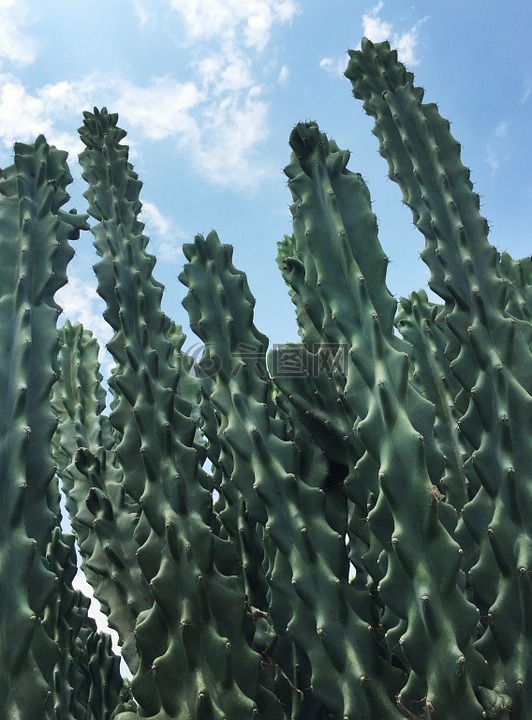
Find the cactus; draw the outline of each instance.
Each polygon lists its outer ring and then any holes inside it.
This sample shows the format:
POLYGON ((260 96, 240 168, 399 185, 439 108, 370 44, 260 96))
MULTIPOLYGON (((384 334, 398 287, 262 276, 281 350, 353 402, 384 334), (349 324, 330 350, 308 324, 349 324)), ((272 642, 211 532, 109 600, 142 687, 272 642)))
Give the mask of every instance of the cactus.
POLYGON ((300 342, 272 348, 254 323, 254 299, 244 274, 233 265, 232 249, 213 232, 184 246, 186 263, 180 277, 191 328, 206 346, 198 364, 184 352, 185 333, 161 309, 162 293, 139 214, 141 184, 130 162, 117 116, 104 109, 85 113, 80 135, 86 148, 80 157, 98 261, 94 270, 113 335, 108 347, 115 363, 107 383, 111 397, 109 409, 98 363, 98 345, 90 330, 67 322, 58 328, 55 292, 66 282, 73 241, 89 228, 88 216, 63 211, 70 179, 65 154, 38 138, 34 145, 15 145, 15 162, 0 177, 0 335, 6 358, 0 369, 2 407, 0 441, 0 715, 8 719, 136 720, 398 720, 402 718, 527 720, 532 703, 532 503, 530 469, 532 462, 532 258, 517 260, 494 250, 457 143, 434 105, 423 104, 423 94, 388 44, 363 41, 360 50, 351 51, 346 75, 374 122, 380 149, 426 243, 423 252, 436 302, 421 288, 397 303, 386 286, 387 257, 380 245, 368 190, 361 176, 348 169, 349 157, 312 122, 299 123, 290 135, 291 157, 285 171, 292 197, 293 233, 279 243, 277 262, 296 310, 300 342), (121 679, 119 657, 88 615, 88 600, 72 587, 77 557, 118 641, 132 680, 121 679), (60 494, 64 496, 71 532, 63 530, 60 494))

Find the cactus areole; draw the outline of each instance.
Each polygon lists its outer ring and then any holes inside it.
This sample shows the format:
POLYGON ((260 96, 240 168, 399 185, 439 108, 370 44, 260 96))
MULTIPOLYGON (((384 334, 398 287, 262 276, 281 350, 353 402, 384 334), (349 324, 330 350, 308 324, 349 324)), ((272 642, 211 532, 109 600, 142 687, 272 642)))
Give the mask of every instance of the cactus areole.
POLYGON ((347 168, 349 157, 312 122, 298 124, 290 135, 291 157, 285 171, 292 197, 293 233, 278 244, 278 264, 296 311, 300 342, 268 348, 268 340, 254 325, 254 300, 244 274, 233 265, 232 250, 213 232, 184 246, 184 305, 205 350, 198 363, 183 350, 185 335, 160 307, 164 287, 152 276, 155 263, 139 220, 141 183, 130 162, 117 116, 104 109, 84 113, 82 167, 89 216, 63 210, 71 177, 65 155, 40 137, 32 144, 15 144, 14 164, 4 169, 0 181, 0 713, 2 720, 395 720, 402 718, 529 720, 532 714, 532 261, 499 254, 487 241, 488 228, 450 129, 387 44, 366 41, 350 54, 346 75, 374 123, 381 151, 424 240, 422 258, 429 268, 433 302, 422 289, 397 302, 386 287, 387 258, 380 246, 368 191, 362 177, 347 168), (112 400, 107 411, 96 338, 79 324, 58 324, 57 290, 66 283, 73 241, 90 228, 98 257, 94 272, 113 336, 108 346, 115 365, 107 381, 112 400), (72 586, 78 563, 118 638, 127 680, 109 640, 88 614, 88 600, 72 586), (60 496, 65 497, 71 531, 62 522, 60 496))

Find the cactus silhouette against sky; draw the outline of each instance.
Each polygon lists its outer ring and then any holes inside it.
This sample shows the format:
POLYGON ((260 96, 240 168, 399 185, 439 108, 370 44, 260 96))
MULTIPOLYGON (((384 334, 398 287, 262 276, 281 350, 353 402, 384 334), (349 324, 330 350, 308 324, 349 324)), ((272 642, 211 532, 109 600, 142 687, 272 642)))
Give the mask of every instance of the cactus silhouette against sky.
POLYGON ((364 40, 360 50, 351 51, 346 75, 374 122, 380 150, 426 243, 421 256, 430 269, 430 296, 421 288, 397 303, 385 284, 388 260, 381 246, 368 191, 362 177, 347 168, 349 157, 312 122, 299 123, 290 134, 291 158, 285 170, 292 199, 293 234, 278 243, 278 263, 296 310, 300 342, 272 347, 254 323, 254 299, 244 274, 233 265, 232 249, 211 232, 183 246, 186 263, 180 276, 191 328, 205 346, 198 363, 183 350, 185 334, 161 309, 162 290, 139 216, 141 183, 131 164, 117 116, 104 109, 84 113, 81 162, 89 216, 63 210, 71 177, 64 154, 39 137, 33 145, 15 145, 15 161, 0 178, 0 404, 0 716, 9 720, 395 720, 420 717, 437 720, 526 719, 532 704, 532 260, 500 255, 488 242, 488 226, 449 128, 387 44, 364 40), (66 281, 73 244, 90 227, 99 259, 94 272, 113 336, 108 346, 115 365, 105 382, 98 365, 98 345, 89 328, 57 322, 60 310, 53 296, 66 281), (131 680, 121 679, 119 658, 87 612, 88 600, 71 586, 78 562, 118 638, 131 680), (68 533, 62 518, 61 492, 69 518, 68 533))

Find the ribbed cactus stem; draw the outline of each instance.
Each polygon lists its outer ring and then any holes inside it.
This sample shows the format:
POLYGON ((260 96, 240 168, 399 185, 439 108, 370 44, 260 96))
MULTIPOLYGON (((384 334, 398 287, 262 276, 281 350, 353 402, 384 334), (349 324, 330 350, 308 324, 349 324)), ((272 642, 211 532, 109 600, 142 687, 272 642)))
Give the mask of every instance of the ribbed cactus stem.
POLYGON ((61 348, 59 354, 60 380, 54 388, 53 406, 60 420, 54 440, 54 453, 62 478, 63 489, 67 496, 66 503, 72 525, 76 532, 84 572, 109 619, 110 626, 118 632, 123 656, 132 672, 139 668, 134 636, 135 623, 139 613, 152 605, 151 593, 139 569, 136 554, 138 547, 134 539, 140 508, 126 492, 123 481, 123 470, 113 462, 114 440, 108 418, 103 412, 105 405, 105 392, 102 386, 98 360, 99 347, 94 336, 80 325, 71 325, 68 321, 61 329, 61 348))
POLYGON ((81 136, 88 148, 80 157, 88 183, 89 211, 101 222, 93 229, 96 247, 102 259, 96 268, 99 292, 107 303, 106 317, 116 332, 108 346, 117 363, 111 381, 119 398, 109 419, 122 438, 115 452, 125 473, 125 489, 142 509, 136 533, 139 565, 153 596, 153 606, 138 616, 135 633, 140 662, 131 687, 144 713, 182 720, 210 715, 215 720, 230 716, 238 720, 249 720, 260 710, 273 717, 281 711, 275 697, 260 684, 260 656, 252 651, 245 634, 246 604, 231 543, 213 535, 212 495, 202 484, 203 479, 195 444, 196 426, 186 402, 178 404, 175 399, 182 369, 175 363, 176 350, 170 341, 175 329, 160 307, 162 286, 152 278, 154 259, 145 252, 147 241, 138 218, 140 184, 127 159, 128 148, 120 143, 124 134, 116 125, 117 117, 104 111, 86 114, 81 136), (221 614, 227 597, 232 598, 229 612, 221 614))
POLYGON ((387 43, 375 45, 365 40, 361 51, 351 52, 346 76, 352 81, 355 95, 363 99, 367 112, 376 118, 375 133, 390 167, 390 176, 401 186, 405 203, 412 209, 414 221, 425 237, 426 246, 422 256, 431 271, 430 287, 446 301, 440 314, 447 341, 445 351, 449 369, 467 398, 457 425, 462 445, 472 446, 464 463, 464 474, 483 485, 463 510, 463 523, 479 545, 478 559, 468 574, 473 599, 477 597, 491 620, 484 624, 485 634, 478 644, 488 656, 500 653, 502 680, 517 707, 523 708, 524 667, 530 667, 530 636, 526 618, 530 601, 528 586, 522 580, 523 556, 529 557, 520 539, 529 535, 528 520, 532 511, 528 489, 529 470, 521 460, 530 456, 531 446, 530 434, 522 431, 532 423, 532 374, 529 369, 532 334, 528 304, 530 282, 521 272, 530 265, 526 260, 520 265, 501 260, 497 251, 487 242, 488 224, 480 214, 478 196, 473 192, 468 170, 461 164, 460 147, 449 131, 449 123, 441 118, 435 105, 423 103, 423 91, 413 85, 413 78, 399 62, 387 43), (510 612, 510 594, 519 599, 520 632, 511 639, 500 617, 510 612))
MULTIPOLYGON (((433 409, 410 382, 410 347, 394 337, 385 308, 392 301, 382 288, 382 280, 371 277, 372 264, 358 248, 355 236, 350 243, 345 214, 369 213, 368 204, 346 203, 344 214, 339 213, 334 186, 341 187, 342 166, 314 124, 299 125, 291 136, 292 160, 286 171, 291 180, 296 248, 310 280, 316 277, 325 317, 348 349, 345 390, 345 400, 352 410, 353 431, 366 450, 345 481, 348 496, 361 506, 360 485, 365 476, 361 471, 366 452, 378 466, 379 495, 384 494, 367 515, 370 528, 386 552, 387 571, 376 588, 382 600, 402 622, 403 632, 399 642, 411 675, 402 692, 403 702, 419 702, 422 697, 437 710, 446 706, 450 697, 460 697, 461 713, 468 718, 480 717, 481 709, 468 682, 478 683, 484 662, 472 644, 476 613, 463 597, 460 572, 461 556, 447 529, 455 527, 447 506, 440 507, 434 495, 444 462, 433 435, 433 409), (436 669, 442 663, 453 663, 462 655, 467 658, 470 681, 463 681, 460 675, 449 679, 448 686, 441 682, 436 669), (442 635, 429 617, 433 606, 446 621, 446 630, 442 635), (398 582, 411 588, 411 596, 394 591, 398 582), (368 269, 368 281, 357 259, 361 259, 368 269), (427 603, 417 607, 420 596, 428 598, 427 603)), ((389 616, 385 630, 395 630, 398 621, 389 616)), ((379 247, 373 232, 373 253, 379 247)), ((372 488, 366 483, 367 499, 372 488)))
POLYGON ((45 559, 46 547, 58 519, 57 508, 48 506, 50 484, 56 473, 49 446, 57 423, 47 398, 56 379, 58 340, 56 322, 59 311, 53 295, 66 281, 66 267, 74 252, 68 242, 85 223, 84 219, 59 210, 69 197, 64 189, 72 180, 66 164, 66 154, 50 147, 41 135, 33 145, 15 144, 15 164, 4 169, 0 183, 0 340, 4 355, 0 368, 0 514, 0 585, 2 589, 0 613, 0 716, 25 720, 37 717, 52 718, 53 667, 59 653, 58 645, 46 634, 41 622, 47 605, 56 601, 58 591, 54 574, 45 559))
POLYGON ((354 719, 357 708, 369 718, 374 711, 384 718, 398 717, 389 698, 382 692, 377 646, 365 623, 357 616, 355 593, 347 582, 348 565, 343 535, 334 526, 344 527, 346 506, 342 495, 328 496, 323 489, 326 473, 322 455, 314 450, 311 462, 312 443, 308 442, 301 454, 309 462, 302 467, 299 450, 292 441, 279 437, 268 409, 269 377, 262 372, 265 365, 265 346, 263 337, 253 324, 253 301, 244 278, 233 266, 231 248, 220 243, 214 232, 205 239, 197 236, 194 244, 184 247, 188 262, 181 276, 189 291, 185 303, 193 327, 213 354, 221 359, 221 371, 215 375, 212 399, 217 403, 221 417, 221 435, 233 457, 232 481, 244 496, 252 520, 260 523, 277 548, 274 564, 268 575, 273 590, 279 587, 292 608, 292 617, 286 629, 273 611, 272 618, 277 634, 286 634, 308 656, 312 670, 312 685, 317 696, 330 712, 354 719), (361 682, 353 684, 347 680, 348 665, 361 682), (339 616, 331 609, 339 604, 343 609, 339 616), (329 522, 317 522, 318 517, 328 517, 329 522))

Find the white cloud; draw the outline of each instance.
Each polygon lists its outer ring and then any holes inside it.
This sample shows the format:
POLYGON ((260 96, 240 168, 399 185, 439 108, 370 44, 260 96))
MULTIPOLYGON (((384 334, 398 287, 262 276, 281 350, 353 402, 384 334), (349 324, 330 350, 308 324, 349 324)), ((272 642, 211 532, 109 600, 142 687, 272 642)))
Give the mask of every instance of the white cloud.
POLYGON ((186 234, 178 228, 176 231, 175 224, 169 217, 165 216, 155 204, 144 200, 140 220, 146 224, 146 235, 150 237, 155 246, 156 250, 152 251, 148 245, 148 252, 154 252, 159 261, 170 262, 175 262, 178 257, 182 254, 182 242, 187 239, 186 234))
POLYGON ((5 75, 0 77, 0 142, 10 149, 15 141, 32 142, 38 134, 44 134, 50 143, 67 150, 75 157, 83 148, 77 136, 63 129, 79 123, 81 110, 102 104, 102 97, 110 109, 119 113, 121 126, 126 127, 132 139, 149 139, 155 141, 174 139, 191 160, 194 169, 215 184, 249 187, 258 182, 263 172, 254 165, 252 155, 256 148, 266 137, 268 104, 261 97, 261 86, 251 85, 245 89, 231 90, 231 84, 236 85, 236 79, 228 79, 223 93, 210 95, 191 81, 181 83, 172 78, 158 78, 149 86, 143 87, 115 78, 100 79, 90 76, 75 83, 63 82, 46 86, 33 93, 28 92, 18 79, 5 75))
POLYGON ((224 92, 215 91, 211 94, 201 90, 191 82, 181 85, 167 81, 158 81, 150 88, 140 88, 129 85, 121 89, 113 105, 120 114, 122 125, 128 127, 131 134, 140 132, 143 136, 155 140, 174 138, 181 149, 185 150, 195 170, 213 184, 233 186, 237 188, 248 188, 258 183, 264 172, 253 163, 253 154, 256 148, 266 138, 268 104, 261 97, 261 87, 257 85, 239 89, 226 77, 224 92), (155 116, 152 110, 153 106, 159 108, 155 116))
POLYGON ((20 81, 12 75, 0 75, 0 115, 2 119, 0 126, 0 135, 3 141, 10 145, 17 139, 22 141, 46 131, 50 125, 50 119, 48 111, 41 98, 29 95, 20 81))
POLYGON ((381 19, 379 14, 382 9, 384 4, 383 2, 379 2, 379 3, 363 15, 362 22, 364 36, 373 41, 374 42, 380 42, 391 39, 392 33, 392 28, 391 24, 381 19))
POLYGON ((226 47, 224 57, 216 53, 205 55, 193 65, 199 83, 206 93, 218 96, 224 93, 241 91, 253 85, 255 81, 253 76, 251 59, 235 47, 230 50, 226 47))
POLYGON ((202 117, 201 135, 194 147, 194 155, 203 172, 214 183, 221 185, 232 185, 236 188, 248 189, 257 184, 265 171, 254 163, 253 151, 267 136, 267 120, 268 106, 266 102, 260 99, 258 88, 251 88, 243 99, 229 94, 221 100, 219 104, 212 104, 206 107, 202 117), (208 142, 209 138, 216 138, 216 143, 208 142))
POLYGON ((419 64, 419 60, 416 54, 417 50, 419 30, 422 24, 427 18, 423 18, 416 23, 412 28, 402 33, 395 31, 391 23, 382 19, 380 13, 384 6, 384 2, 380 1, 371 9, 364 13, 362 19, 363 35, 374 42, 380 42, 388 40, 393 48, 397 50, 399 59, 408 67, 412 67, 419 64))
POLYGON ((392 40, 392 45, 397 51, 399 60, 405 64, 409 68, 419 65, 419 60, 417 56, 418 31, 419 23, 411 30, 406 32, 399 36, 395 35, 392 40))
POLYGON ((277 23, 283 24, 291 21, 298 11, 298 7, 294 0, 248 0, 244 3, 240 0, 184 0, 171 0, 171 6, 182 18, 189 41, 216 40, 224 44, 237 41, 243 38, 246 46, 260 51, 265 49, 270 40, 272 28, 277 23))
MULTIPOLYGON (((57 125, 63 120, 69 121, 71 116, 79 119, 81 109, 93 106, 91 102, 96 94, 96 85, 92 78, 88 78, 78 83, 61 82, 45 86, 33 94, 29 93, 19 79, 12 75, 4 74, 0 76, 0 116, 3 120, 0 124, 0 142, 10 149, 15 141, 32 142, 39 134, 44 134, 48 142, 75 155, 80 152, 82 146, 76 133, 62 129, 57 125)), ((68 127, 72 128, 72 123, 68 122, 68 127)))
POLYGON ((0 64, 5 60, 18 65, 29 65, 37 58, 37 42, 23 30, 31 23, 30 7, 22 0, 0 0, 0 64))
POLYGON ((485 160, 487 164, 490 168, 492 177, 495 175, 500 166, 500 161, 494 149, 489 145, 486 150, 486 156, 485 160))
MULTIPOLYGON (((203 94, 203 99, 194 115, 195 127, 182 137, 182 144, 192 151, 197 169, 211 182, 241 189, 255 187, 266 170, 254 161, 254 153, 267 136, 268 101, 263 92, 263 84, 266 73, 263 52, 271 42, 274 27, 289 23, 299 11, 296 0, 212 0, 170 0, 171 5, 183 22, 187 41, 195 58, 191 65, 196 83, 203 94)), ((278 82, 286 82, 289 70, 282 67, 278 82)))
POLYGON ((140 218, 148 227, 153 229, 158 235, 167 236, 171 233, 172 227, 171 220, 161 212, 157 206, 153 203, 148 201, 144 201, 140 218))
MULTIPOLYGON (((15 140, 30 141, 43 132, 49 141, 77 156, 82 146, 71 129, 79 124, 81 110, 103 105, 119 113, 121 125, 129 131, 129 144, 139 144, 142 140, 161 141, 174 140, 178 149, 186 154, 192 168, 209 182, 242 190, 255 188, 266 171, 264 164, 256 162, 257 148, 266 141, 269 101, 263 89, 276 63, 265 63, 263 54, 275 27, 290 22, 298 10, 294 0, 250 0, 245 4, 238 0, 179 0, 168 0, 183 22, 191 61, 183 80, 172 76, 157 77, 143 87, 119 76, 89 75, 74 82, 66 80, 44 86, 31 92, 13 75, 0 75, 0 143, 9 148, 15 140)), ((140 0, 130 0, 141 25, 148 22, 157 11, 140 0)), ((278 77, 280 83, 286 82, 289 70, 283 66, 278 77)))
MULTIPOLYGON (((376 43, 388 40, 392 48, 397 50, 399 60, 409 67, 416 66, 419 62, 416 53, 418 42, 419 29, 427 17, 421 19, 410 29, 402 33, 397 32, 391 23, 383 19, 380 14, 385 2, 380 1, 372 8, 364 13, 362 19, 363 36, 376 43)), ((331 75, 342 77, 347 64, 345 57, 338 58, 326 57, 320 61, 320 67, 331 75)))
POLYGON ((112 93, 112 86, 105 89, 113 95, 112 106, 120 115, 122 125, 134 129, 146 138, 153 140, 164 140, 175 135, 188 135, 193 132, 196 122, 190 112, 203 100, 203 95, 193 82, 180 83, 169 77, 156 79, 151 86, 143 87, 118 81, 114 83, 116 90, 112 93), (152 109, 157 107, 157 113, 152 109))

